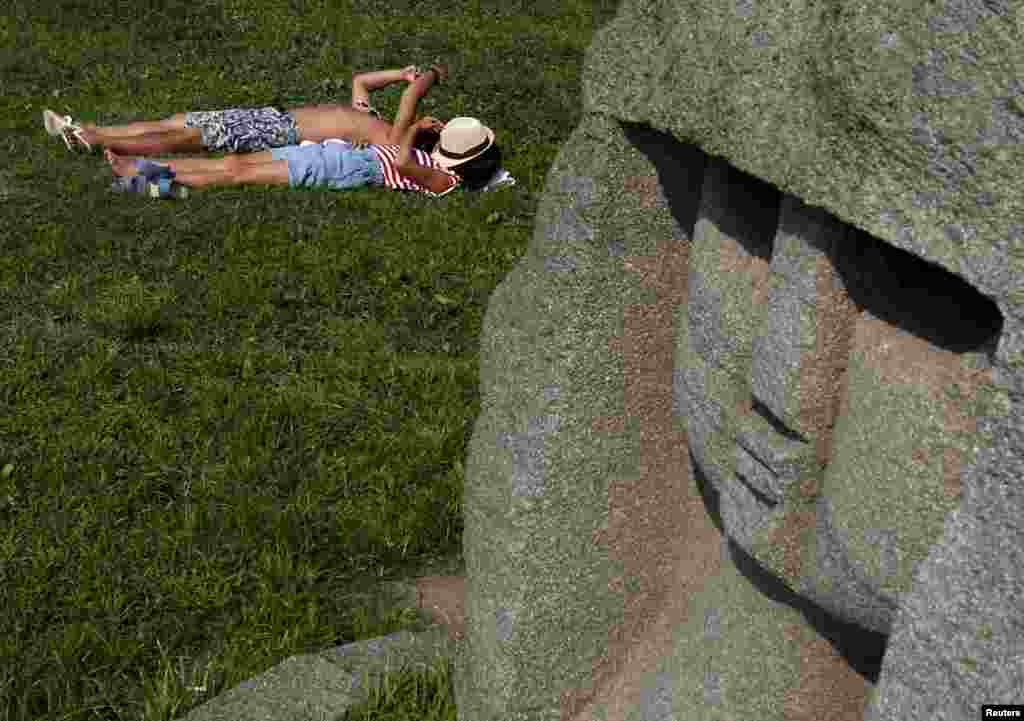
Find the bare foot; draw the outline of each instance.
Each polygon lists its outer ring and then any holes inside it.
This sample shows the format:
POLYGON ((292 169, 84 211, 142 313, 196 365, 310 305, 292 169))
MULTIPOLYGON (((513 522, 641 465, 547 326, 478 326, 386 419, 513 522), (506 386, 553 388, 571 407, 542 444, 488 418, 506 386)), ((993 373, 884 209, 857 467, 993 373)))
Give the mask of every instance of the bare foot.
POLYGON ((119 156, 109 149, 105 149, 104 154, 111 167, 113 173, 117 176, 124 177, 138 174, 135 162, 136 158, 127 156, 119 156))

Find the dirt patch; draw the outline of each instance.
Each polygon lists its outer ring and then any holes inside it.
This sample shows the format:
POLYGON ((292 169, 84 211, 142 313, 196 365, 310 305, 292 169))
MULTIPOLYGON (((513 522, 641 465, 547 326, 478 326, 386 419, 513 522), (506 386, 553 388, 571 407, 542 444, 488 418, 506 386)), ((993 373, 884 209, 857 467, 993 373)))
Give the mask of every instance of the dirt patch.
POLYGON ((464 593, 465 577, 461 575, 452 575, 438 576, 422 576, 416 579, 417 607, 437 622, 446 626, 450 637, 453 641, 463 638, 465 625, 464 604, 464 593))

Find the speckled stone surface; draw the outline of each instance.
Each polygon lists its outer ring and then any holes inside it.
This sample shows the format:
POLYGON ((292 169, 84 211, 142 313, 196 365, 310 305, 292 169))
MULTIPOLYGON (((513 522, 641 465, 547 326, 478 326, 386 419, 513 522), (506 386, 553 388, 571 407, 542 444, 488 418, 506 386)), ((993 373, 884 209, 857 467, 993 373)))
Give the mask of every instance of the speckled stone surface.
POLYGON ((437 655, 449 657, 452 652, 446 632, 440 625, 421 633, 402 632, 379 638, 346 645, 318 653, 295 656, 225 692, 181 717, 181 721, 275 721, 321 719, 337 719, 349 708, 367 700, 372 689, 380 684, 385 675, 402 670, 426 670, 437 655))
POLYGON ((446 561, 427 568, 435 573, 417 577, 414 581, 388 582, 380 595, 381 601, 400 607, 419 609, 425 630, 420 632, 405 631, 378 638, 342 645, 319 652, 291 657, 268 670, 220 694, 181 717, 180 721, 301 721, 340 718, 349 709, 367 700, 373 689, 378 688, 388 675, 404 670, 423 671, 439 659, 452 660, 457 653, 463 622, 462 599, 463 575, 440 575, 458 570, 459 563, 446 561))
POLYGON ((898 719, 927 709, 934 719, 976 718, 980 704, 1020 701, 1024 606, 1021 396, 1024 389, 1024 218, 1019 170, 1024 159, 1024 18, 1020 4, 965 0, 890 4, 625 0, 616 18, 595 35, 584 70, 584 116, 550 170, 529 251, 491 297, 481 336, 481 410, 468 451, 465 488, 466 634, 455 677, 460 721, 715 719, 898 719))

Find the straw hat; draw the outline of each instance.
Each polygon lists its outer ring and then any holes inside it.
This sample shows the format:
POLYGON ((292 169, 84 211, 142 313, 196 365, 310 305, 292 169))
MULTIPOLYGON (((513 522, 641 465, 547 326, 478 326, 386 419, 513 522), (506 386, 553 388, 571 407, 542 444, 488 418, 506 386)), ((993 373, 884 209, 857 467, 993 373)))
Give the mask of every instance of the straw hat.
POLYGON ((455 117, 445 125, 440 134, 440 139, 432 155, 432 159, 445 169, 464 163, 484 153, 494 142, 495 134, 491 129, 481 124, 478 119, 469 117, 455 117))

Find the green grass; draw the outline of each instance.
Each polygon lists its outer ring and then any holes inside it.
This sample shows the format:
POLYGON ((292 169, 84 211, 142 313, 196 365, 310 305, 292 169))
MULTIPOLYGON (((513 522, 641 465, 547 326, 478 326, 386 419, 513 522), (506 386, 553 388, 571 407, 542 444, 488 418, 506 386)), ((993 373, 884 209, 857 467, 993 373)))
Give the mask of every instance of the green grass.
MULTIPOLYGON (((489 295, 526 249, 546 172, 580 116, 579 73, 591 34, 613 16, 618 0, 570 0, 548 4, 510 0, 356 2, 13 0, 0 19, 0 507, 0 720, 172 719, 288 657, 416 626, 415 617, 375 603, 382 581, 411 578, 432 563, 460 561, 463 459, 478 409, 478 340, 489 295), (495 130, 518 185, 488 194, 454 194, 442 200, 378 189, 338 192, 249 187, 197 191, 184 203, 109 194, 108 172, 99 156, 73 155, 41 130, 43 107, 101 124, 160 117, 194 108, 347 101, 352 71, 448 60, 452 77, 421 103, 420 114, 477 116, 495 130)), ((397 682, 356 718, 454 719, 451 695, 443 670, 397 682)), ((393 118, 402 86, 375 93, 376 107, 393 118)))
MULTIPOLYGON (((384 677, 380 687, 373 688, 367 701, 349 710, 344 717, 344 721, 457 721, 457 712, 451 679, 452 663, 437 659, 425 674, 406 670, 384 677)), ((308 721, 323 721, 320 719, 311 719, 308 721)))

